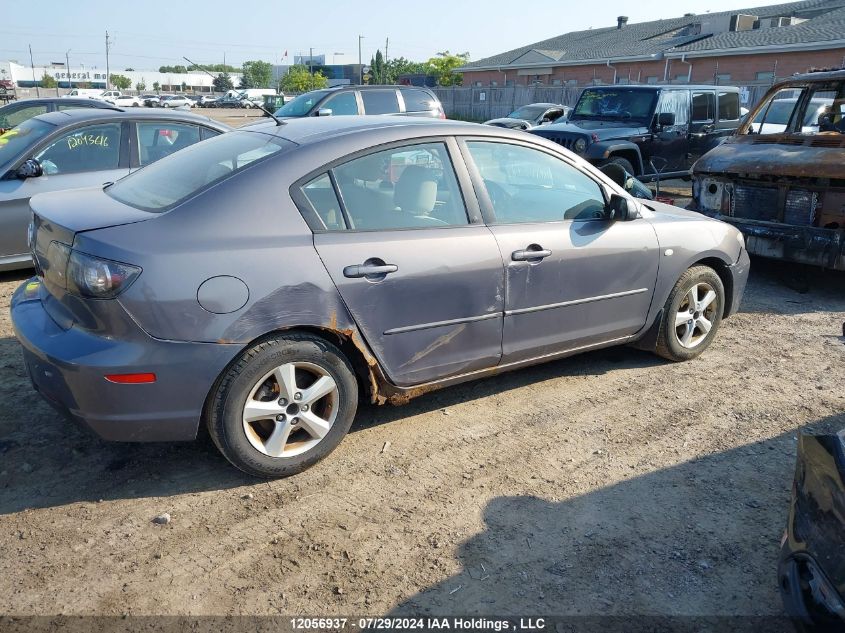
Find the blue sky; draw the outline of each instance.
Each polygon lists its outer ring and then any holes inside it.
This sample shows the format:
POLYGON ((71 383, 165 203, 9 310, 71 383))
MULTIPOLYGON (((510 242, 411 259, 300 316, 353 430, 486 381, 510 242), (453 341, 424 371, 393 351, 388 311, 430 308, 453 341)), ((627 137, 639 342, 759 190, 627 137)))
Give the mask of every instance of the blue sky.
POLYGON ((181 63, 183 55, 199 63, 226 62, 238 66, 245 60, 258 59, 283 64, 286 49, 292 64, 294 54, 325 53, 330 64, 358 62, 358 35, 365 36, 362 45, 365 62, 389 39, 389 55, 424 61, 439 51, 468 52, 474 60, 566 32, 615 25, 617 15, 628 15, 631 23, 682 15, 688 12, 702 13, 772 4, 745 0, 674 1, 658 0, 584 2, 517 2, 513 0, 489 0, 470 2, 451 0, 341 2, 337 0, 258 2, 244 3, 242 12, 234 0, 146 0, 131 3, 120 0, 44 0, 36 4, 18 5, 19 10, 5 11, 0 24, 0 59, 12 59, 28 65, 30 43, 36 65, 64 59, 68 48, 71 66, 105 67, 105 30, 114 37, 110 65, 117 71, 130 67, 140 70, 181 63))

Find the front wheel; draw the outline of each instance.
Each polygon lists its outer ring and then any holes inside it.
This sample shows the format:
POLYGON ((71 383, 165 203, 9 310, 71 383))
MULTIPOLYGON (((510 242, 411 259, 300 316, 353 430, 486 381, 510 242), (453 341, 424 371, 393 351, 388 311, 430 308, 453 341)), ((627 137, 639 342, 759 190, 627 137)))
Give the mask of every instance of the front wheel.
POLYGON ((249 474, 261 477, 282 477, 299 473, 328 455, 340 442, 350 428, 357 409, 358 395, 357 382, 349 362, 338 348, 324 340, 307 334, 289 334, 265 340, 244 351, 220 380, 212 396, 207 422, 210 434, 217 447, 232 464, 249 474))
POLYGON ((709 266, 694 266, 686 271, 679 279, 669 296, 664 308, 664 314, 655 350, 658 355, 673 361, 681 361, 693 359, 699 355, 710 345, 718 330, 721 321, 725 303, 724 286, 718 274, 709 266))

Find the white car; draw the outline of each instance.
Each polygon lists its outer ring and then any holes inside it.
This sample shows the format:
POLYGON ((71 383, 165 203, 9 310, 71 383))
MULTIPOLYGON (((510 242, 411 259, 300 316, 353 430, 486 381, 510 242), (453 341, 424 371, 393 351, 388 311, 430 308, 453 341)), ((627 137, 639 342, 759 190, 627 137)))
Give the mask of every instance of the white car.
POLYGON ((137 96, 127 95, 120 95, 120 96, 111 98, 109 102, 119 107, 141 107, 143 104, 142 100, 137 96))
POLYGON ((191 100, 184 96, 178 95, 161 95, 159 106, 166 108, 173 108, 182 106, 186 106, 188 108, 192 107, 193 103, 191 100))

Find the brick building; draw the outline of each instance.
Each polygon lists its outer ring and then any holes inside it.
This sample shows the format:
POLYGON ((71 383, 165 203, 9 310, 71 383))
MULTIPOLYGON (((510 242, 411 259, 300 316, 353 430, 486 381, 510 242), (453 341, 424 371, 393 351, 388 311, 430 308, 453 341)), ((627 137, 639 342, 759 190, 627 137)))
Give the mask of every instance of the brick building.
POLYGON ((744 86, 769 85, 777 79, 814 68, 845 66, 845 0, 808 0, 798 2, 702 15, 690 14, 677 18, 629 24, 627 17, 620 16, 616 26, 570 33, 470 63, 463 67, 463 85, 475 87, 518 86, 575 86, 636 83, 701 83, 744 86))

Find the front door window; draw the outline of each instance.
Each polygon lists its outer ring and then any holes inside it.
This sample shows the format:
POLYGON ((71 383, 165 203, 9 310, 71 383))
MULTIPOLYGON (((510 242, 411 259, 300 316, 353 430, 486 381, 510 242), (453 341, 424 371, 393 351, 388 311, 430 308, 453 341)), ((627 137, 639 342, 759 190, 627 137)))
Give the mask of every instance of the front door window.
POLYGON ((112 170, 119 168, 121 150, 122 128, 121 123, 104 123, 75 129, 62 135, 34 156, 42 163, 45 174, 51 175, 112 170))

